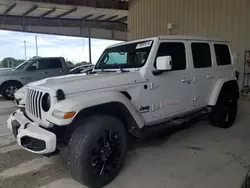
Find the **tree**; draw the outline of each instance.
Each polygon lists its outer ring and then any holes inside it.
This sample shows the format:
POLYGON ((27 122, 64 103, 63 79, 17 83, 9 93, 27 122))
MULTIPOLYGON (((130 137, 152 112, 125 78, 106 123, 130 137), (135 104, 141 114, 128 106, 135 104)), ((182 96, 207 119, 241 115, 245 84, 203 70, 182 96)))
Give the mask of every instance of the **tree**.
POLYGON ((3 59, 0 65, 0 67, 7 68, 13 68, 24 62, 25 60, 16 59, 11 57, 7 57, 3 59))
POLYGON ((75 65, 70 61, 66 61, 67 66, 70 67, 75 67, 75 65))
POLYGON ((2 61, 2 67, 7 68, 8 67, 12 67, 13 63, 14 65, 16 61, 14 58, 8 57, 6 59, 5 57, 2 61))
POLYGON ((78 63, 74 66, 78 67, 76 66, 86 65, 91 64, 85 61, 82 62, 78 63))

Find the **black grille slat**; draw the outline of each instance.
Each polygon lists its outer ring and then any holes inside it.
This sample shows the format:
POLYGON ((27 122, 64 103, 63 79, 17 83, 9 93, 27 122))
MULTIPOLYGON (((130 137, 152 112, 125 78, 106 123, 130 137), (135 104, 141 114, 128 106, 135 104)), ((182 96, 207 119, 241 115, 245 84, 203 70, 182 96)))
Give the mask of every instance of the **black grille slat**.
POLYGON ((34 114, 34 98, 33 97, 35 92, 36 91, 32 90, 31 97, 31 112, 33 116, 34 114))
POLYGON ((32 112, 32 91, 31 89, 29 96, 29 104, 30 102, 29 107, 29 111, 32 112))
POLYGON ((31 101, 31 110, 30 111, 33 116, 33 98, 34 90, 31 90, 30 103, 31 101))
POLYGON ((38 97, 39 93, 40 92, 36 91, 35 100, 35 116, 38 117, 38 97))
POLYGON ((39 100, 38 100, 40 92, 38 90, 36 98, 36 109, 37 117, 39 117, 39 100))
POLYGON ((42 92, 39 93, 38 102, 38 113, 40 120, 41 118, 41 104, 42 96, 42 92))
POLYGON ((37 118, 38 117, 38 113, 37 104, 37 96, 39 92, 35 91, 34 100, 34 106, 35 106, 34 110, 34 114, 37 118))
POLYGON ((30 108, 29 107, 30 103, 29 98, 30 100, 29 94, 30 96, 30 90, 28 88, 26 99, 26 105, 28 112, 30 108))
POLYGON ((36 91, 34 89, 34 93, 32 98, 33 100, 33 114, 36 118, 36 112, 35 114, 36 106, 36 100, 35 99, 36 91))
POLYGON ((35 94, 35 90, 33 91, 32 100, 32 112, 35 117, 35 96, 34 98, 35 94))

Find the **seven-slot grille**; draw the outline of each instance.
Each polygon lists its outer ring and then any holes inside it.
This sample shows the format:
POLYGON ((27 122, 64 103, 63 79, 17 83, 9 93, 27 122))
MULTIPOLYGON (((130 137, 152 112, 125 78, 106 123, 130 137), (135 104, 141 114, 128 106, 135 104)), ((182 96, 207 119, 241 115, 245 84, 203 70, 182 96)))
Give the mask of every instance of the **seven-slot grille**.
POLYGON ((30 113, 36 117, 41 119, 41 105, 43 93, 42 92, 30 89, 28 89, 26 101, 26 110, 30 113))

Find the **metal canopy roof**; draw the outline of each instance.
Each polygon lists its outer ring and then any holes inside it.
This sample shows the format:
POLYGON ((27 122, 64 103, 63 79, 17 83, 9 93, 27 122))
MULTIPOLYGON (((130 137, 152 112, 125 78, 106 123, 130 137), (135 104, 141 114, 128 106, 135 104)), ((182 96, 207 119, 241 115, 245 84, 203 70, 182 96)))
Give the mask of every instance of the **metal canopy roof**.
POLYGON ((89 37, 89 35, 94 38, 112 39, 119 40, 126 40, 127 34, 127 24, 128 4, 128 0, 0 0, 0 29, 3 29, 19 31, 44 33, 74 36, 89 37))
POLYGON ((59 4, 70 5, 81 6, 85 6, 97 8, 109 8, 113 9, 128 10, 128 0, 22 0, 25 1, 31 1, 35 2, 50 3, 59 4))

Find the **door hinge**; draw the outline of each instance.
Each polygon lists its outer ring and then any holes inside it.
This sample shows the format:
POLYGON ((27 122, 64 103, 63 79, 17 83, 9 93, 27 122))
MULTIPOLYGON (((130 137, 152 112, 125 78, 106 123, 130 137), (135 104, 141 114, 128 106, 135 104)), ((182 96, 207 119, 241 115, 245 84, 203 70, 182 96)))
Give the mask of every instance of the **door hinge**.
POLYGON ((151 107, 151 111, 155 111, 159 109, 160 109, 160 105, 158 104, 152 104, 151 107))
POLYGON ((196 77, 193 77, 193 83, 196 83, 196 77))
POLYGON ((193 97, 193 101, 197 101, 197 98, 195 94, 193 97))
POLYGON ((151 81, 150 86, 151 91, 152 90, 158 87, 158 84, 152 83, 151 81))

